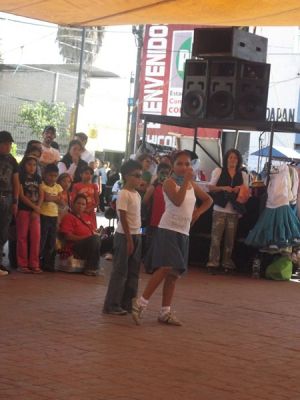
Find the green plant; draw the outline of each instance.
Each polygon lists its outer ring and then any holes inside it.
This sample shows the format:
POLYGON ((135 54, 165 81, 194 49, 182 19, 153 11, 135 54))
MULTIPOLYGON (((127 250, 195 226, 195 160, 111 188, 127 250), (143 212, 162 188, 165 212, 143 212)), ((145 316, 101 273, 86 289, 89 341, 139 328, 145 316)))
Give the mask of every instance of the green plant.
POLYGON ((16 158, 17 154, 17 145, 16 143, 12 143, 12 145, 10 153, 16 158))
MULTIPOLYGON (((22 105, 20 111, 19 116, 22 122, 28 126, 36 136, 40 135, 46 125, 52 125, 56 127, 60 126, 64 123, 65 119, 66 111, 66 107, 64 103, 49 103, 45 101, 41 101, 36 103, 26 103, 22 105)), ((66 133, 61 131, 60 129, 60 133, 66 133)))

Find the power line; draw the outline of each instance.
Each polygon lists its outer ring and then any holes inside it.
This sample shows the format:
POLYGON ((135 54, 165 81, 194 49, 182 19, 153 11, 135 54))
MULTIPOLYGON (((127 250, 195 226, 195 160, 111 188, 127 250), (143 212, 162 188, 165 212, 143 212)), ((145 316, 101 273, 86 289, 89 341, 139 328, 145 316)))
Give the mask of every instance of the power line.
POLYGON ((280 81, 272 82, 270 82, 270 86, 272 85, 281 84, 279 83, 284 83, 299 79, 300 77, 300 75, 298 75, 298 76, 284 80, 280 81))
MULTIPOLYGON (((30 65, 19 63, 20 64, 16 64, 16 69, 17 71, 19 67, 22 67, 38 71, 53 74, 59 73, 60 76, 63 76, 75 79, 78 79, 78 76, 76 75, 72 75, 61 72, 53 71, 37 67, 32 67, 34 66, 30 65)), ((64 65, 69 65, 67 64, 61 64, 64 65)), ((4 65, 6 65, 5 63, 4 65)))
POLYGON ((28 25, 43 27, 52 28, 57 28, 57 25, 49 23, 48 24, 44 23, 37 23, 26 21, 16 20, 11 18, 5 17, 0 17, 0 20, 2 20, 16 23, 20 23, 28 25))
POLYGON ((54 32, 52 32, 45 35, 39 37, 32 41, 28 42, 25 44, 21 44, 18 46, 7 50, 3 52, 2 50, 1 53, 2 55, 15 51, 19 50, 20 48, 24 49, 24 48, 29 46, 39 41, 52 36, 56 33, 54 32))

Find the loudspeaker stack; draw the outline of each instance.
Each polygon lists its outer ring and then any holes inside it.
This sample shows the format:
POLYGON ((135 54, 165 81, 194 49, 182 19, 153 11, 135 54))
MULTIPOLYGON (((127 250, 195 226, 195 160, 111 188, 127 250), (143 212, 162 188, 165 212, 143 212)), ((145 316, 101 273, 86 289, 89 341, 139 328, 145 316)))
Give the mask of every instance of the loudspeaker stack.
POLYGON ((193 58, 186 61, 184 79, 181 112, 182 117, 216 120, 254 120, 261 121, 265 120, 269 85, 270 65, 266 63, 267 49, 267 39, 236 28, 202 28, 194 30, 194 38, 192 54, 193 58))

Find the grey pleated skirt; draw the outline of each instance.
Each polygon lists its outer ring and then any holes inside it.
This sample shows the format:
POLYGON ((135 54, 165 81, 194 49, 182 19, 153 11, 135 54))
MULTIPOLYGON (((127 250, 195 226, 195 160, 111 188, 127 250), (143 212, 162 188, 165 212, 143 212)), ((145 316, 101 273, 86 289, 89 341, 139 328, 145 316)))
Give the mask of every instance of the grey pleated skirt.
POLYGON ((153 239, 152 256, 152 263, 151 267, 153 271, 161 267, 172 267, 175 273, 182 274, 186 272, 188 266, 189 244, 189 236, 182 234, 178 232, 162 228, 158 228, 157 232, 155 234, 153 239))

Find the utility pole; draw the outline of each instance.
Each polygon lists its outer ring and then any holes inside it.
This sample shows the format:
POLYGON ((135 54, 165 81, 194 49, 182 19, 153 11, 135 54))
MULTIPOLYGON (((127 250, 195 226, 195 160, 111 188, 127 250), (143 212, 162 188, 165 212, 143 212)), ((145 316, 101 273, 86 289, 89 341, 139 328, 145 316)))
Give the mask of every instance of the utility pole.
POLYGON ((82 79, 83 71, 84 57, 85 39, 86 33, 86 29, 84 26, 82 29, 81 48, 80 55, 79 74, 78 72, 77 90, 76 101, 74 111, 74 116, 73 135, 76 133, 77 127, 78 116, 80 100, 81 88, 82 79))
POLYGON ((129 86, 129 94, 127 106, 128 109, 127 114, 127 118, 126 137, 126 144, 125 155, 125 159, 128 159, 130 155, 129 147, 130 129, 131 112, 133 103, 132 90, 132 86, 134 82, 134 76, 132 72, 131 71, 129 86))
POLYGON ((135 37, 137 49, 136 71, 135 74, 134 89, 133 104, 131 118, 130 134, 129 137, 128 146, 127 157, 135 151, 136 136, 137 126, 138 102, 140 83, 141 59, 143 43, 144 25, 139 25, 137 26, 133 25, 132 32, 135 37))

